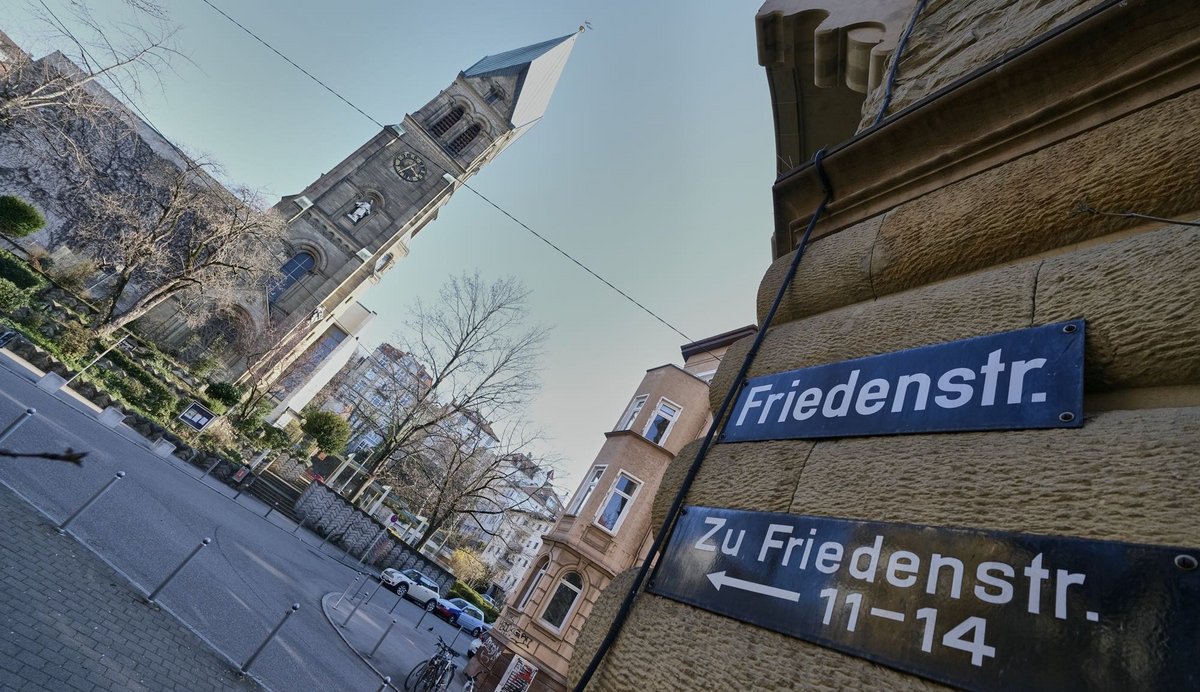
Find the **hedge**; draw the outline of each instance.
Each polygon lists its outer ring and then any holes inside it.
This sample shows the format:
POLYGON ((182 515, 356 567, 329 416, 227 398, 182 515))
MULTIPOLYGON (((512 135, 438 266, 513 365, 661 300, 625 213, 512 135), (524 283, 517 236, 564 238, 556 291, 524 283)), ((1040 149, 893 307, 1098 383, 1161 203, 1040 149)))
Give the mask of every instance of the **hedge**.
POLYGON ((479 593, 466 584, 460 581, 456 581, 449 591, 449 597, 460 597, 473 604, 481 610, 485 617, 485 622, 490 623, 494 622, 499 616, 499 610, 486 602, 479 593))
POLYGON ((30 301, 29 295, 9 280, 4 278, 0 277, 0 312, 11 313, 20 308, 28 306, 30 301))
POLYGON ((21 289, 28 290, 39 288, 44 284, 43 279, 30 269, 24 262, 8 251, 0 250, 0 277, 8 280, 21 289))

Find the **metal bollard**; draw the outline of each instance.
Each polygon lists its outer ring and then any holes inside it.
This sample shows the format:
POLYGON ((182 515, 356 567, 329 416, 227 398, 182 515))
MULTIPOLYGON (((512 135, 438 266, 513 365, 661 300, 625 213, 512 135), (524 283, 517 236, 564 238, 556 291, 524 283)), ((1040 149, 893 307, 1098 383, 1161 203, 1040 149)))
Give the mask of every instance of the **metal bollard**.
POLYGON ((367 658, 372 658, 385 640, 392 629, 397 623, 397 619, 392 618, 389 626, 388 626, 383 634, 371 651, 367 654, 367 658))
POLYGON ((0 444, 18 428, 31 417, 36 414, 36 409, 32 408, 27 408, 24 412, 4 429, 0 434, 0 444))
POLYGON ((362 583, 351 595, 351 600, 357 600, 367 588, 369 588, 371 581, 370 575, 364 573, 362 583))
POLYGON ((255 660, 266 646, 270 643, 292 614, 299 610, 300 606, 298 603, 294 603, 291 608, 264 640, 240 669, 240 674, 245 675, 255 660))
POLYGON ((65 534, 67 526, 79 515, 97 500, 115 484, 119 480, 125 476, 125 471, 119 471, 111 480, 87 501, 56 527, 56 531, 60 534, 65 534))
POLYGON ((381 686, 377 692, 385 692, 390 687, 391 681, 390 676, 385 676, 381 685, 381 686))
POLYGON ((198 480, 203 481, 205 477, 211 474, 211 473, 220 463, 222 459, 219 458, 209 466, 198 480))
POLYGON ((268 509, 267 513, 264 514, 264 518, 268 518, 273 511, 277 510, 278 503, 276 500, 268 509))
POLYGON ((422 623, 425 616, 430 612, 422 608, 422 615, 414 626, 414 629, 418 629, 422 623))
POLYGON ((206 536, 201 542, 166 578, 166 579, 145 598, 147 602, 153 604, 156 597, 172 580, 198 553, 203 548, 211 543, 211 539, 206 536))
POLYGON ((369 602, 382 585, 381 581, 371 593, 371 594, 364 599, 360 600, 351 611, 344 622, 340 626, 345 628, 359 608, 364 604, 369 602))
POLYGON ((337 608, 350 591, 353 588, 357 585, 359 581, 362 577, 362 575, 357 575, 351 583, 339 598, 338 601, 334 604, 333 608, 337 608))
POLYGON ((293 529, 292 535, 303 541, 303 539, 301 536, 297 535, 299 530, 307 523, 309 518, 305 517, 299 522, 294 530, 293 529))

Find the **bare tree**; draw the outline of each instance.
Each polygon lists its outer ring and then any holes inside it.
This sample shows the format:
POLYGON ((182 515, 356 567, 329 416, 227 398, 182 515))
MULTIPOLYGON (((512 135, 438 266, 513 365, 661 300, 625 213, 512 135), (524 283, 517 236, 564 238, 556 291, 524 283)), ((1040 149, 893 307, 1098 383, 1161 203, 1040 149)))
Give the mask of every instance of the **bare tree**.
POLYGON ((106 309, 93 325, 97 332, 105 335, 140 317, 165 300, 189 291, 203 295, 210 306, 230 305, 258 293, 278 271, 277 252, 284 235, 285 224, 273 211, 263 211, 261 202, 245 189, 230 193, 206 175, 203 164, 190 162, 181 170, 166 162, 159 162, 160 173, 141 185, 99 194, 91 202, 94 213, 73 230, 73 242, 102 264, 115 268, 106 309))
POLYGON ((238 381, 244 392, 242 400, 234 411, 235 417, 245 420, 254 419, 269 401, 272 394, 280 397, 287 396, 283 382, 294 371, 310 370, 318 364, 318 341, 312 344, 298 356, 293 357, 294 350, 311 334, 309 326, 319 321, 324 315, 324 311, 320 307, 312 313, 279 320, 272 319, 256 332, 239 339, 230 351, 246 365, 246 370, 238 381))
POLYGON ((446 438, 446 425, 466 413, 495 421, 517 412, 536 391, 538 366, 547 328, 526 325, 528 291, 513 277, 489 283, 476 274, 450 278, 442 288, 437 302, 416 301, 399 344, 398 356, 380 364, 380 384, 375 385, 370 410, 360 415, 381 440, 364 463, 369 475, 352 498, 356 498, 383 473, 419 457, 430 439, 446 438))
POLYGON ((549 473, 525 451, 536 438, 519 432, 520 428, 494 433, 490 427, 463 423, 451 418, 441 422, 426 435, 421 450, 407 459, 406 463, 393 466, 387 477, 397 498, 422 515, 427 523, 415 546, 418 550, 438 531, 464 521, 472 522, 486 533, 491 533, 485 520, 489 516, 503 515, 519 507, 537 507, 543 493, 552 493, 549 473))
POLYGON ((125 105, 98 87, 104 86, 129 99, 140 92, 146 79, 156 80, 179 53, 171 46, 176 29, 169 25, 166 11, 153 0, 128 0, 125 4, 134 11, 128 21, 103 23, 95 18, 84 3, 74 3, 63 17, 41 4, 33 12, 64 45, 62 50, 37 61, 24 52, 11 56, 6 64, 0 64, 0 126, 31 142, 45 142, 56 156, 68 156, 78 168, 90 169, 96 142, 112 143, 134 133, 133 118, 125 105))

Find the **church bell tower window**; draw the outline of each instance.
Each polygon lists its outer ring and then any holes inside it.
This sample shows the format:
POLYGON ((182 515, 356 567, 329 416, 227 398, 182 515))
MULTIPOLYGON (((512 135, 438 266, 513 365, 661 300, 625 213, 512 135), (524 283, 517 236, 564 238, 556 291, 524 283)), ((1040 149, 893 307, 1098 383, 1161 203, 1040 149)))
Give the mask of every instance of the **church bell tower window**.
POLYGON ((456 155, 460 153, 478 136, 482 129, 480 125, 476 123, 471 125, 464 131, 460 134, 449 144, 448 149, 451 153, 456 155))
POLYGON ((466 111, 460 106, 455 106, 452 110, 437 121, 432 125, 431 130, 432 134, 436 137, 440 137, 450 130, 464 115, 466 111))

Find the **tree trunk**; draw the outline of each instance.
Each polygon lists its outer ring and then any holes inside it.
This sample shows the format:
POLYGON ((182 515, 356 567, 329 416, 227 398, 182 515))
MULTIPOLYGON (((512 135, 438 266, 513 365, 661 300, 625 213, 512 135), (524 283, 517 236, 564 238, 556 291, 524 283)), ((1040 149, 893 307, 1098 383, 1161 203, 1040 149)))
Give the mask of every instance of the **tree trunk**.
POLYGON ((118 329, 143 316, 149 312, 179 290, 182 286, 170 286, 151 293, 136 301, 129 309, 122 313, 116 315, 117 301, 120 297, 119 293, 115 293, 109 315, 97 326, 96 333, 102 336, 108 336, 118 329))
POLYGON ((413 547, 419 552, 422 548, 442 526, 445 523, 443 519, 436 522, 431 521, 416 543, 413 547))

